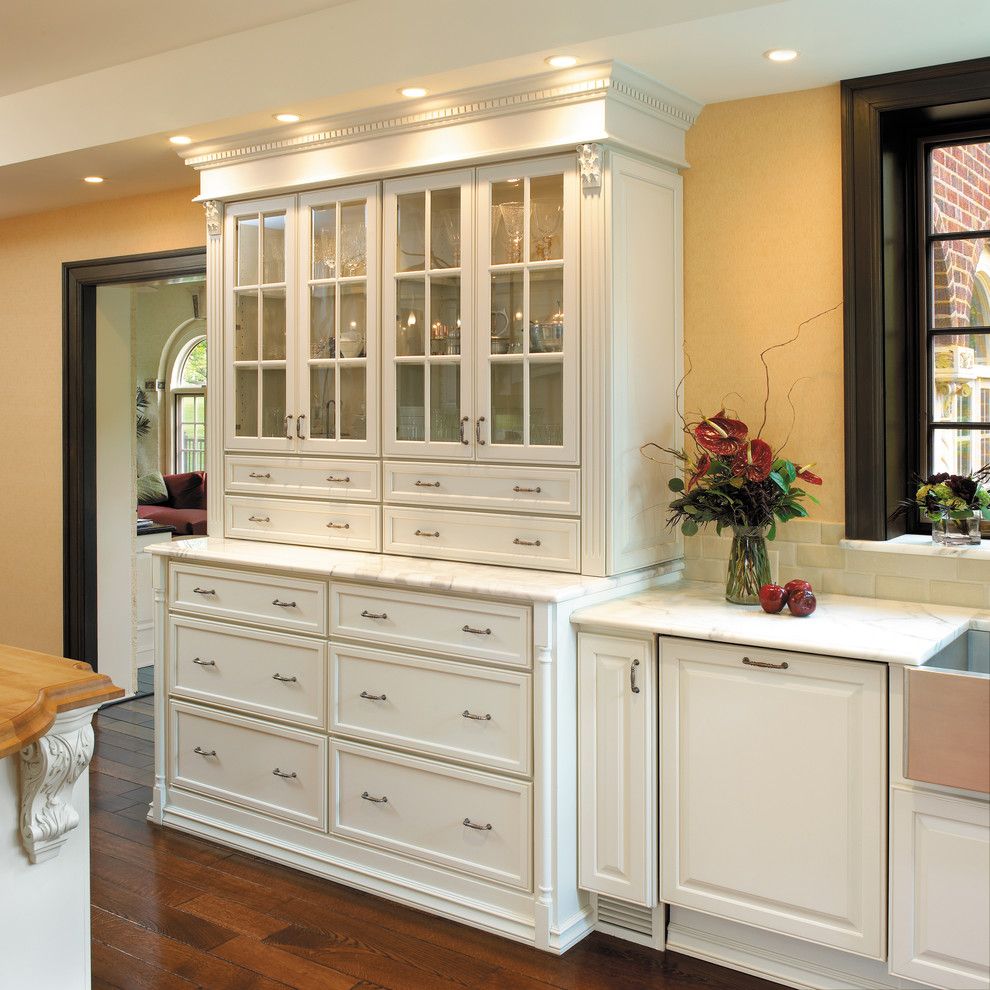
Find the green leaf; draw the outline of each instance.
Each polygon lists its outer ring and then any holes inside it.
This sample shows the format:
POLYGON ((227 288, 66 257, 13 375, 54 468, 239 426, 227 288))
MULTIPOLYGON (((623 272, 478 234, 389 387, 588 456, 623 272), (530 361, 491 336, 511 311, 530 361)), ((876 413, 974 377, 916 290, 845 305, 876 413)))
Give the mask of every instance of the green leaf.
POLYGON ((683 480, 679 477, 673 477, 668 482, 668 488, 674 492, 679 492, 684 490, 685 484, 683 480))
POLYGON ((787 479, 789 483, 793 483, 797 477, 797 470, 794 464, 788 460, 785 460, 781 469, 781 474, 787 479))
POLYGON ((808 517, 808 512, 804 507, 799 504, 795 504, 793 507, 793 510, 796 516, 804 517, 808 517))
POLYGON ((685 536, 693 536, 697 534, 699 530, 698 524, 693 519, 689 519, 684 521, 681 528, 682 532, 685 536))
POLYGON ((788 485, 778 471, 774 470, 770 472, 770 477, 779 488, 786 494, 788 493, 788 485))
POLYGON ((776 540, 775 539, 777 531, 777 524, 776 519, 771 519, 771 523, 767 538, 770 541, 776 540))

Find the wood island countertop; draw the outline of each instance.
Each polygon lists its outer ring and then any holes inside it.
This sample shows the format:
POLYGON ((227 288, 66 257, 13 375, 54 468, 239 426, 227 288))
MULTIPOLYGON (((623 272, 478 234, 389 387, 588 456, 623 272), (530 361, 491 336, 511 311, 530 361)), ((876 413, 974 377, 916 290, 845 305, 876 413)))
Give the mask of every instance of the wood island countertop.
POLYGON ((125 693, 105 675, 94 672, 88 663, 9 646, 0 645, 0 758, 6 757, 38 739, 46 733, 59 713, 105 702, 121 696, 125 693))

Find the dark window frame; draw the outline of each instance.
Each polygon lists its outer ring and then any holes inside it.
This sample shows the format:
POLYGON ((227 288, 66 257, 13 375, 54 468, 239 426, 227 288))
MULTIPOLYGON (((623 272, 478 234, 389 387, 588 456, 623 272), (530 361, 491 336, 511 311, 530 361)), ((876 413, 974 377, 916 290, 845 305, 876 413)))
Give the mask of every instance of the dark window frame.
POLYGON ((887 540, 918 526, 910 517, 891 522, 890 515, 907 493, 909 478, 920 465, 918 454, 927 443, 918 412, 928 400, 921 387, 921 360, 928 362, 916 333, 922 285, 917 240, 920 224, 918 191, 919 139, 943 133, 949 135, 985 127, 990 114, 990 59, 981 59, 845 81, 841 84, 842 120, 846 534, 849 538, 887 540))

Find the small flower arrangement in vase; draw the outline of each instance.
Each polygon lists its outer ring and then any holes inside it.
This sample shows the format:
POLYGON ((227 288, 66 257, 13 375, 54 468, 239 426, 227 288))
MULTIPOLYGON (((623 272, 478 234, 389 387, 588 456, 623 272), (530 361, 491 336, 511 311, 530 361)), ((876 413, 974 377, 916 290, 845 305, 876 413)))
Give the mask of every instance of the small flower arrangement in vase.
POLYGON ((990 496, 986 484, 990 478, 990 463, 970 475, 954 475, 943 472, 931 475, 920 483, 913 497, 902 501, 891 517, 895 518, 912 508, 917 508, 921 515, 932 523, 932 540, 934 544, 951 546, 980 545, 980 523, 982 519, 990 519, 990 496))

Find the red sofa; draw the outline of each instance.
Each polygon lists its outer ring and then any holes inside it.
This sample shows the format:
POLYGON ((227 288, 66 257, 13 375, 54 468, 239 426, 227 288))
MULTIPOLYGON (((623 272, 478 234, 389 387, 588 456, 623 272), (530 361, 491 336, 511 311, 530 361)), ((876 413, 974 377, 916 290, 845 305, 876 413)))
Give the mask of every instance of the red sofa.
POLYGON ((207 535, 207 513, 206 509, 207 487, 207 479, 205 471, 162 476, 169 496, 167 503, 152 505, 138 505, 137 510, 139 517, 150 519, 159 524, 174 527, 176 535, 207 535))

